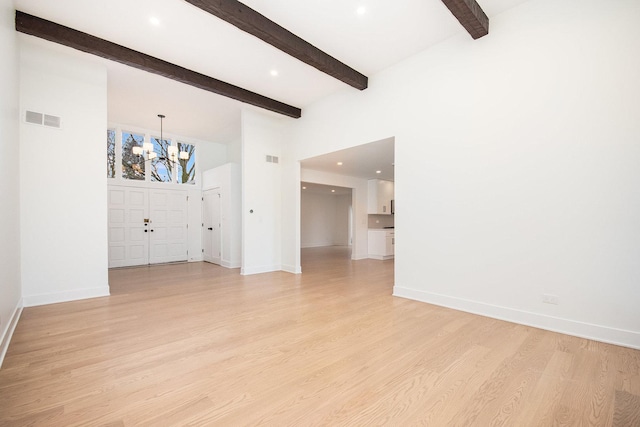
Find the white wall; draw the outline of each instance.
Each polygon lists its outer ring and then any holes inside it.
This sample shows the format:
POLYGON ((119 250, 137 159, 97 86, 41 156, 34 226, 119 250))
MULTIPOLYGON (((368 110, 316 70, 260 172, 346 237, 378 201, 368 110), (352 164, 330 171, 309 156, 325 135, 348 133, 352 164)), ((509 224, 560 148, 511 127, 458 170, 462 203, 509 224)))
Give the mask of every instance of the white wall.
POLYGON ((20 231, 19 166, 18 156, 20 151, 19 143, 18 82, 18 73, 19 65, 17 40, 14 21, 15 15, 12 0, 0 0, 0 71, 0 130, 0 158, 5 159, 4 163, 0 170, 0 194, 3 198, 0 211, 0 366, 6 352, 12 332, 20 313, 21 303, 20 251, 20 231))
POLYGON ((301 248, 341 245, 348 245, 349 241, 348 237, 348 219, 349 208, 351 204, 351 195, 333 195, 329 194, 309 193, 304 190, 301 194, 301 248))
MULTIPOLYGON (((368 258, 368 242, 367 227, 368 223, 367 206, 368 194, 367 185, 367 180, 354 177, 334 174, 307 169, 302 169, 300 175, 300 179, 296 188, 299 194, 299 184, 300 180, 306 182, 343 187, 352 189, 352 205, 355 227, 353 231, 352 254, 352 259, 356 260, 368 258)), ((290 226, 290 222, 282 222, 290 226)))
POLYGON ((282 188, 282 163, 270 163, 265 160, 267 155, 282 157, 283 127, 284 120, 250 110, 243 110, 242 115, 242 260, 241 274, 253 274, 282 269, 281 242, 282 188))
POLYGON ((54 129, 20 122, 21 263, 24 305, 29 306, 105 295, 109 294, 107 270, 107 185, 105 155, 105 134, 107 126, 107 75, 104 66, 70 56, 62 49, 48 49, 47 42, 20 35, 20 91, 21 111, 27 109, 62 117, 62 129, 54 129))
POLYGON ((640 269, 637 264, 640 257, 640 143, 640 78, 640 3, 636 0, 561 2, 553 0, 532 0, 492 18, 490 35, 475 41, 463 32, 373 77, 366 92, 342 91, 305 109, 303 117, 291 125, 289 149, 298 160, 389 136, 396 136, 395 181, 396 200, 401 200, 395 216, 396 235, 395 294, 531 325, 640 348, 640 269), (559 305, 542 304, 543 293, 557 294, 559 305))

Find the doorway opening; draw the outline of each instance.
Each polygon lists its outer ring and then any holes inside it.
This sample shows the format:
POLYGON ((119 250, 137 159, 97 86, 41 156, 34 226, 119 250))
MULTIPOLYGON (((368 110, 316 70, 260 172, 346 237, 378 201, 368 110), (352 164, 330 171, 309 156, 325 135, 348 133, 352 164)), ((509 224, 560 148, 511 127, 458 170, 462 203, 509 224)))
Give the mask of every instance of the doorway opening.
MULTIPOLYGON (((381 140, 305 159, 300 161, 300 170, 301 188, 309 184, 329 186, 339 186, 351 189, 352 201, 347 223, 351 227, 348 233, 350 237, 350 260, 373 259, 392 263, 395 255, 395 137, 390 137, 381 140), (377 242, 384 241, 382 245, 374 244, 371 248, 369 242, 377 242), (373 239, 368 237, 373 233, 373 239)), ((304 201, 304 193, 302 189, 300 207, 301 212, 300 235, 301 265, 304 265, 305 256, 309 253, 309 241, 305 224, 304 201)), ((316 256, 322 256, 319 250, 316 256)))
POLYGON ((329 248, 334 248, 331 252, 334 256, 340 254, 350 260, 353 239, 352 230, 352 188, 324 185, 307 182, 303 182, 301 186, 301 249, 305 256, 325 254, 329 248))

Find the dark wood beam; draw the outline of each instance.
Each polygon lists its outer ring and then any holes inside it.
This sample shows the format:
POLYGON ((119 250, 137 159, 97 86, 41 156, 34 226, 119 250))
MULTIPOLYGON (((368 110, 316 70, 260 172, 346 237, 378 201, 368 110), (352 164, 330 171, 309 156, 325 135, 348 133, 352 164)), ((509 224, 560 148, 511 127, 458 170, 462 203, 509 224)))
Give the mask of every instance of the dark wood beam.
POLYGON ((193 5, 221 19, 258 38, 307 64, 312 66, 323 72, 360 90, 366 89, 368 84, 368 78, 362 74, 319 49, 237 0, 185 0, 193 5))
POLYGON ((473 39, 477 39, 488 34, 489 30, 489 20, 487 16, 475 0, 441 0, 469 33, 473 39))
POLYGON ((38 37, 133 67, 142 70, 159 75, 205 90, 249 104, 295 118, 301 117, 301 109, 264 96, 225 82, 128 48, 74 29, 21 12, 16 10, 15 26, 17 31, 38 37))

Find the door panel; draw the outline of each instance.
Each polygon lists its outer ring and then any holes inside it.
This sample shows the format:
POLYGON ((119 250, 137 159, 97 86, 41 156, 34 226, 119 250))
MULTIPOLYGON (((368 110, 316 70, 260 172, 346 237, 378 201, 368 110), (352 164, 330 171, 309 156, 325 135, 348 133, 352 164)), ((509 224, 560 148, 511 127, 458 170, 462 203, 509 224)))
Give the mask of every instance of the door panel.
POLYGON ((144 229, 144 221, 148 200, 148 193, 134 188, 111 186, 108 190, 108 207, 109 267, 119 267, 144 264, 148 264, 148 240, 145 236, 144 229))
POLYGON ((182 261, 186 261, 188 257, 187 252, 187 230, 186 226, 187 210, 187 199, 185 191, 165 190, 152 190, 150 200, 150 224, 151 230, 150 237, 150 263, 158 263, 182 261))
POLYGON ((220 216, 220 194, 219 189, 206 190, 203 195, 203 259, 208 262, 214 263, 220 265, 221 263, 221 247, 220 216))

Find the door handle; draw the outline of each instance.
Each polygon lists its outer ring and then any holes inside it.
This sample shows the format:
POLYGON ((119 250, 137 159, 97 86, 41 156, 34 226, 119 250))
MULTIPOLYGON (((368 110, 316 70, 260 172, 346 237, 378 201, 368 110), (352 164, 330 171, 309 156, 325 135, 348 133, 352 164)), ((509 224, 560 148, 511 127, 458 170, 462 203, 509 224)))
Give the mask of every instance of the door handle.
POLYGON ((146 228, 144 231, 145 233, 149 231, 147 230, 146 228))
POLYGON ((213 230, 213 228, 212 227, 208 227, 208 230, 213 230))

